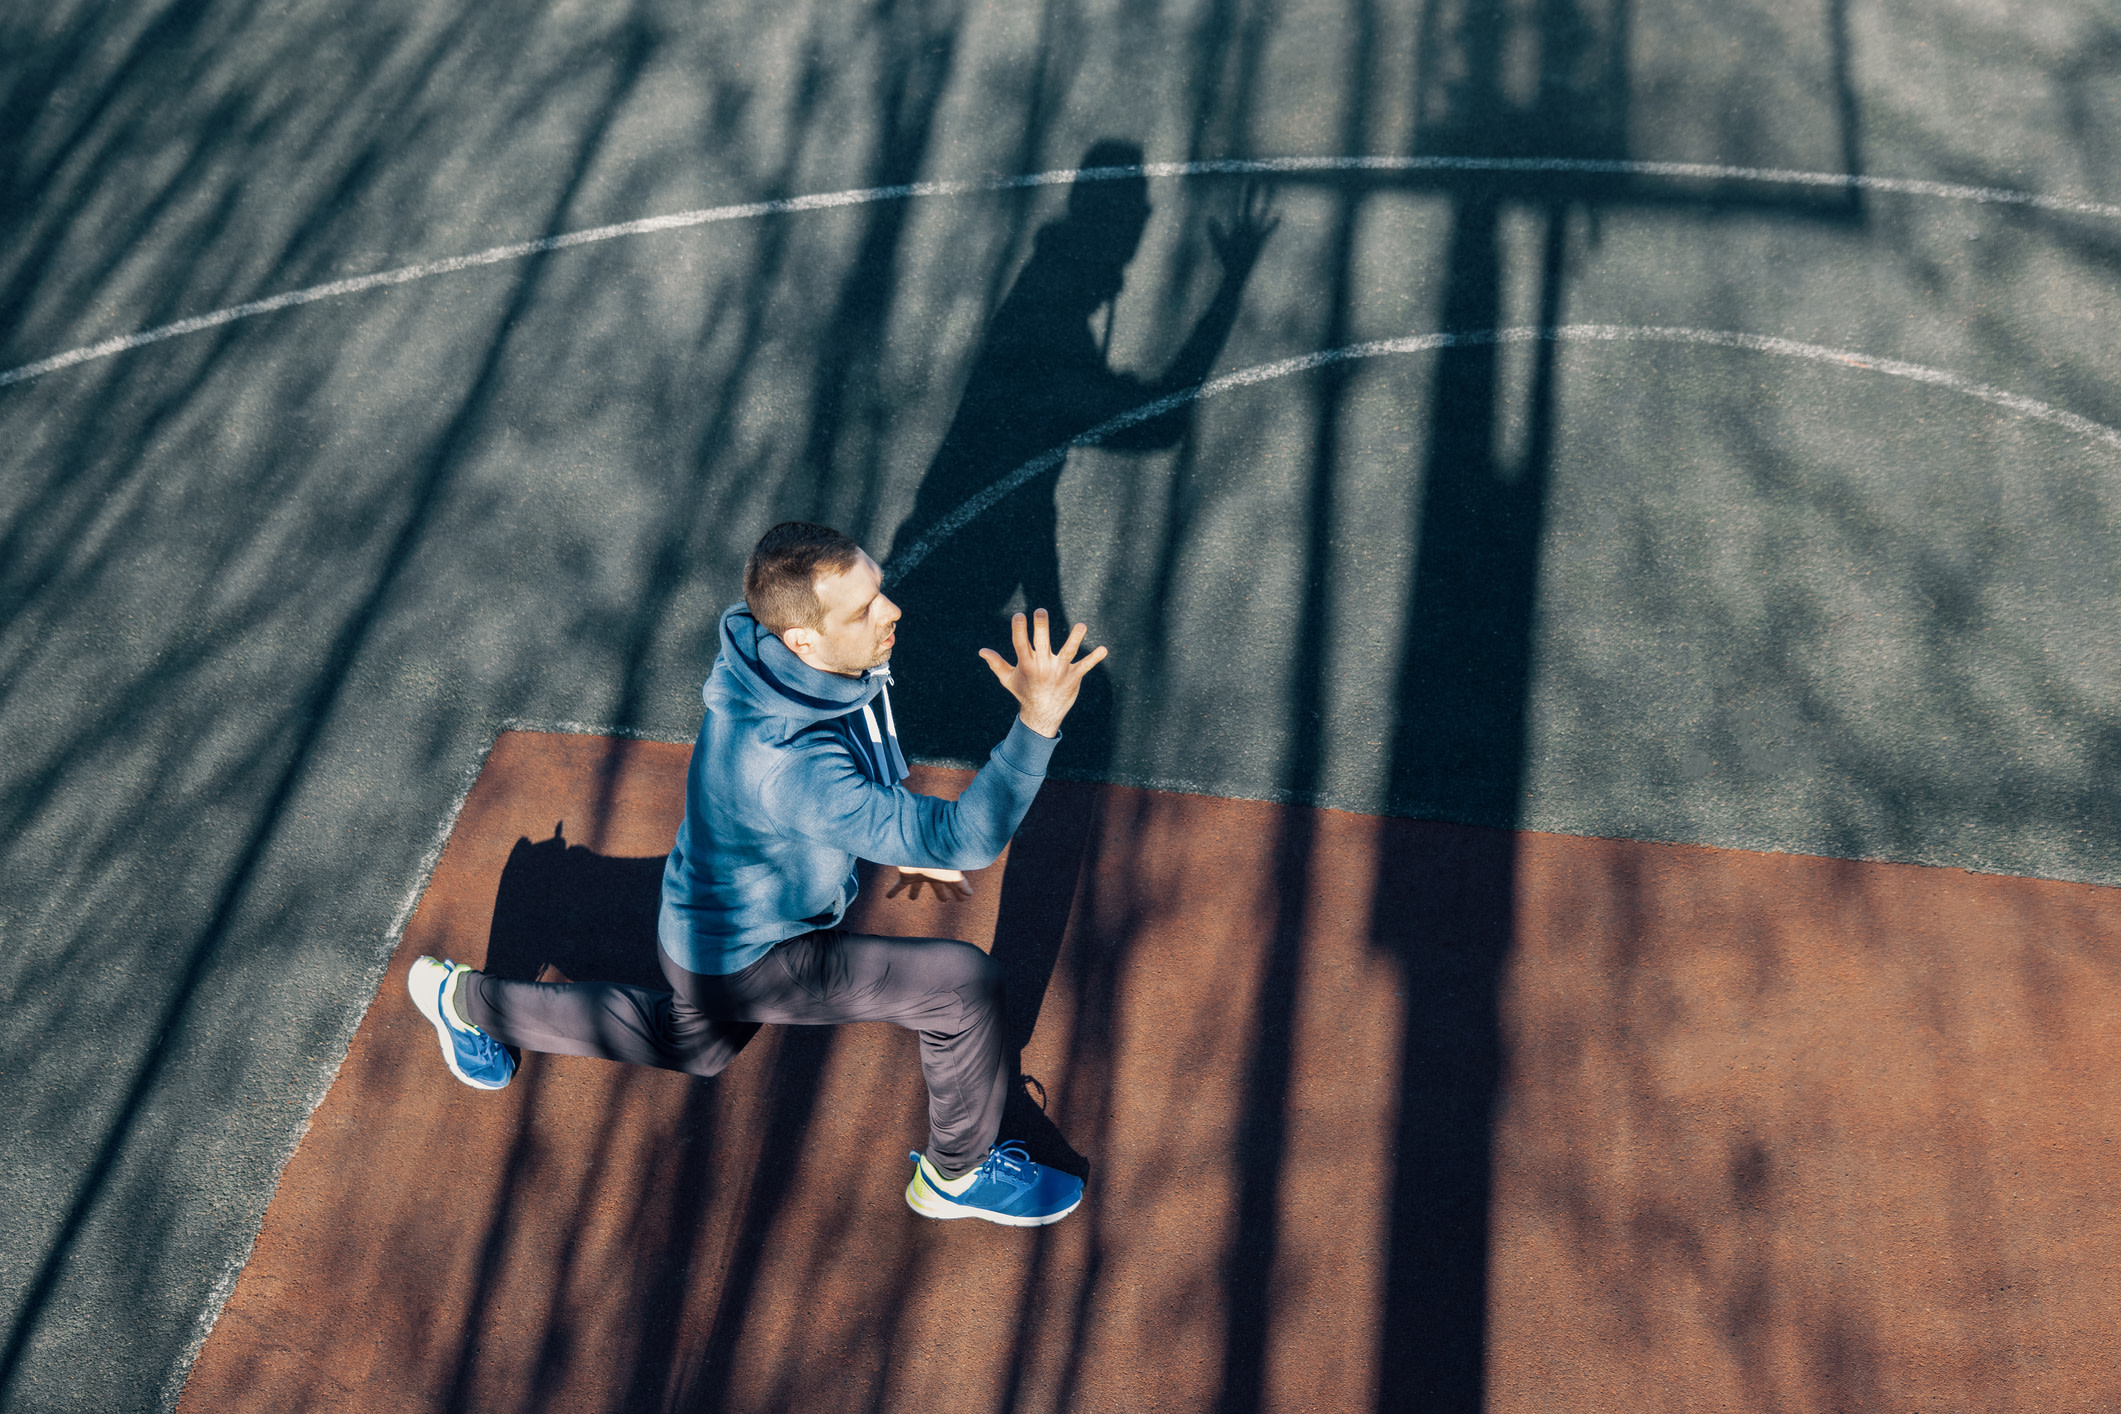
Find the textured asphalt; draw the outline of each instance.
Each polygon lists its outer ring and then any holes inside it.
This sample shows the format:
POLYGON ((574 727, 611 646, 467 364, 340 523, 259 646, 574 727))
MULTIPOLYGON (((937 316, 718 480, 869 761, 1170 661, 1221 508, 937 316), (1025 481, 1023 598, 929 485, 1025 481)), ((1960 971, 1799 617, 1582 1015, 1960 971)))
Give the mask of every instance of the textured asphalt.
MULTIPOLYGON (((167 1404, 251 1246, 278 1173, 337 1069, 460 796, 503 722, 566 723, 682 741, 745 548, 775 519, 828 518, 890 557, 931 479, 1000 455, 965 419, 973 386, 1088 409, 993 346, 1001 300, 1068 198, 1052 185, 882 199, 561 246, 247 317, 19 379, 53 356, 280 294, 664 214, 895 185, 1068 170, 1103 139, 1137 143, 1149 162, 1377 154, 1439 161, 1358 171, 1324 162, 1265 181, 1275 220, 1213 363, 1221 373, 1407 336, 1563 327, 1637 332, 1384 353, 1264 379, 1202 400, 1172 437, 1071 454, 1051 482, 1047 542, 988 536, 987 556, 1057 585, 1115 657, 1058 763, 1080 777, 1475 824, 2119 883, 2116 530, 2121 520, 2121 350, 2121 28, 2100 5, 1202 3, 1189 6, 512 4, 65 0, 0 16, 0 1099, 16 1130, 0 1161, 0 1409, 118 1410, 167 1404), (1780 180, 1737 168, 1868 176, 1870 184, 1780 180)), ((1238 177, 1159 177, 1117 301, 1087 325, 1112 365, 1154 379, 1170 367, 1219 288, 1212 222, 1233 219, 1238 177)), ((909 672, 900 721, 917 754, 973 756, 977 706, 909 672)), ((927 622, 968 638, 996 585, 935 559, 927 622)))

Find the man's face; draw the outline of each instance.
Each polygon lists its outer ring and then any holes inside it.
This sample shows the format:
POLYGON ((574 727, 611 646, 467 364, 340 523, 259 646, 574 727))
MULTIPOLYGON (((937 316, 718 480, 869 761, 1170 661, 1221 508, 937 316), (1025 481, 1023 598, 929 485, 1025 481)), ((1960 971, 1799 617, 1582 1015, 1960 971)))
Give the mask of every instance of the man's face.
POLYGON ((882 574, 876 563, 864 551, 844 572, 819 575, 813 588, 825 612, 818 627, 790 629, 783 637, 788 647, 810 666, 840 675, 855 676, 889 661, 895 642, 895 627, 902 611, 881 592, 882 574))

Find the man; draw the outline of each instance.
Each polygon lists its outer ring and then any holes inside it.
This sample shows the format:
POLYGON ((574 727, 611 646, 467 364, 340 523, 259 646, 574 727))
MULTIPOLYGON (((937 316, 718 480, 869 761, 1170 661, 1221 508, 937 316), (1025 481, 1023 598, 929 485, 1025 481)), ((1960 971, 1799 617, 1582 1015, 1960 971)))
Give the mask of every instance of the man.
POLYGON ((1087 627, 1079 623, 1057 653, 1051 648, 1046 610, 1013 618, 1014 665, 989 648, 979 654, 1021 708, 1009 732, 955 803, 908 792, 886 685, 900 609, 883 593, 880 568, 852 539, 823 526, 786 522, 764 535, 746 564, 744 601, 722 615, 720 655, 703 691, 707 709, 688 770, 686 816, 664 872, 657 949, 670 993, 610 983, 539 984, 492 977, 442 959, 420 958, 407 980, 414 1003, 435 1028, 451 1072, 474 1088, 501 1089, 514 1072, 507 1048, 607 1058, 711 1077, 725 1068, 760 1025, 888 1021, 917 1031, 929 1097, 930 1135, 905 1194, 922 1215, 1034 1227, 1061 1219, 1081 1201, 1081 1180, 1031 1161, 1020 1145, 996 1143, 1008 1083, 1000 968, 981 950, 956 940, 855 935, 838 927, 857 890, 856 859, 893 863, 916 890, 926 881, 947 896, 969 896, 962 871, 991 864, 1024 818, 1085 675, 1107 655, 1102 646, 1076 661, 1087 627))

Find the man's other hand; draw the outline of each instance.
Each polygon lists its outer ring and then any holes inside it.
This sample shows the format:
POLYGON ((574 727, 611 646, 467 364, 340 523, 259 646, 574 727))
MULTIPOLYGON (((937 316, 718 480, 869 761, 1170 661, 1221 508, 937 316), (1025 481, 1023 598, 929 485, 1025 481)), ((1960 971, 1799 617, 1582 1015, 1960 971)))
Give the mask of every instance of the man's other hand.
POLYGON ((919 900, 922 884, 928 884, 941 901, 961 901, 972 897, 974 891, 961 870, 896 865, 897 878, 887 890, 886 898, 895 897, 904 889, 911 900, 919 900))
POLYGON ((1017 663, 1008 665, 995 650, 983 648, 978 652, 1001 683, 1020 703, 1020 719, 1032 730, 1045 737, 1057 736, 1061 722, 1077 699, 1084 676, 1107 656, 1107 648, 1099 646, 1078 662, 1074 657, 1088 631, 1085 624, 1078 623, 1058 653, 1051 649, 1047 610, 1040 608, 1035 611, 1028 636, 1025 614, 1013 615, 1012 634, 1017 663))

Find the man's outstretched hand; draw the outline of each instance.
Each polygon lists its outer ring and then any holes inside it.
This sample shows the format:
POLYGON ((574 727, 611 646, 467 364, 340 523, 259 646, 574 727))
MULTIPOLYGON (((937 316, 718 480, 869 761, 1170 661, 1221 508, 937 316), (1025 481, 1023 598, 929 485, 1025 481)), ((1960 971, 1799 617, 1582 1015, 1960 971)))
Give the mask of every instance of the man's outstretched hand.
POLYGON ((931 887, 937 899, 952 902, 973 897, 973 887, 960 870, 896 865, 897 878, 886 892, 886 898, 895 897, 903 890, 907 892, 909 899, 919 900, 923 883, 931 887))
POLYGON ((1020 703, 1020 718, 1028 728, 1046 737, 1057 736, 1062 721, 1077 699, 1084 676, 1107 656, 1107 649, 1101 645, 1077 662, 1074 657, 1087 633, 1087 625, 1078 623, 1058 653, 1051 648, 1047 610, 1036 609, 1027 635, 1026 615, 1019 613, 1013 616, 1012 634, 1017 663, 1008 665, 996 651, 984 648, 978 651, 1001 683, 1020 703))

